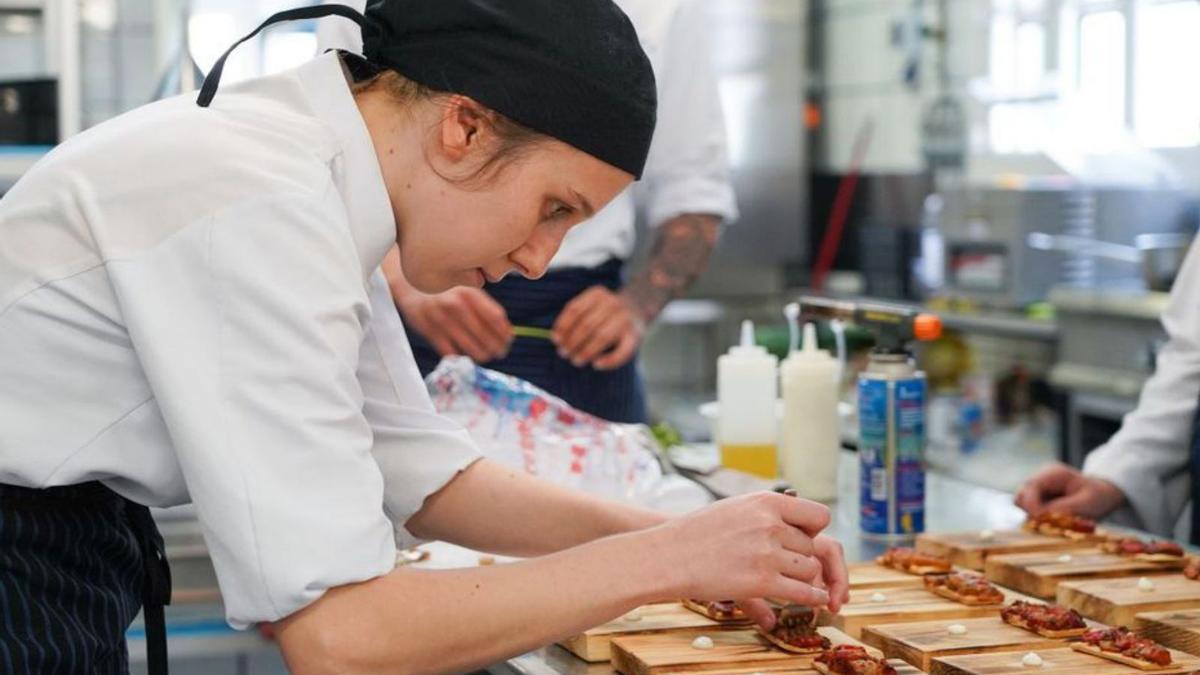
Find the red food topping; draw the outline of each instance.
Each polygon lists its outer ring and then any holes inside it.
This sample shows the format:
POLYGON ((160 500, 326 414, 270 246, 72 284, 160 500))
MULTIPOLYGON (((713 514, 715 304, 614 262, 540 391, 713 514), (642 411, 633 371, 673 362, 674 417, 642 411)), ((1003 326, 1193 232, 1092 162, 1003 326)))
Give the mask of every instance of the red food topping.
POLYGON ((850 645, 840 645, 824 652, 816 658, 815 662, 823 664, 835 675, 896 675, 896 670, 885 660, 871 656, 863 647, 850 645))
POLYGON ((1184 575, 1188 578, 1194 580, 1200 579, 1200 558, 1192 557, 1188 561, 1186 566, 1183 571, 1184 575))
POLYGON ((812 608, 800 605, 790 604, 776 610, 776 623, 771 632, 772 636, 781 641, 793 646, 803 649, 827 649, 830 644, 828 638, 816 632, 816 613, 812 608))
POLYGON ((1090 534, 1095 532, 1096 525, 1095 521, 1064 512, 1048 512, 1036 517, 1030 518, 1028 524, 1034 527, 1047 526, 1055 529, 1086 534, 1090 534))
POLYGON ((1082 637, 1083 642, 1107 652, 1120 654, 1132 658, 1162 666, 1170 665, 1172 660, 1170 652, 1162 646, 1150 639, 1137 636, 1127 628, 1123 627, 1095 629, 1086 632, 1082 637))
POLYGON ((949 560, 942 557, 920 553, 909 547, 892 547, 876 560, 878 564, 904 571, 911 571, 916 568, 948 571, 952 568, 949 560))
POLYGON ((1014 623, 1032 630, 1061 631, 1085 628, 1086 624, 1081 616, 1075 610, 1056 605, 1047 605, 1022 601, 1017 601, 1001 610, 1001 618, 1009 623, 1014 623))
POLYGON ((1005 598, 1002 592, 980 575, 966 572, 960 572, 952 574, 929 575, 925 577, 925 586, 931 589, 944 588, 961 598, 981 601, 996 602, 1003 602, 1005 598))

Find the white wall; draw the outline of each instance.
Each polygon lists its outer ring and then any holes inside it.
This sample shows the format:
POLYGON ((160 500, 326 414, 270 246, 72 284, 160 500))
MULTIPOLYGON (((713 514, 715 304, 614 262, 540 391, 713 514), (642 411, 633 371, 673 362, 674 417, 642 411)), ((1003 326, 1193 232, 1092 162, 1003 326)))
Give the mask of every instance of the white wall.
MULTIPOLYGON (((911 4, 910 0, 825 0, 826 9, 818 25, 822 32, 826 103, 824 121, 824 156, 816 158, 816 170, 843 172, 849 166, 855 134, 866 119, 875 119, 874 135, 863 169, 874 172, 912 172, 924 170, 920 150, 920 119, 935 93, 934 46, 929 40, 923 48, 922 83, 919 91, 911 91, 900 81, 906 54, 891 44, 890 36, 893 24, 907 17, 911 4)), ((969 123, 968 179, 974 182, 993 182, 999 175, 1015 173, 1043 174, 1059 170, 1053 161, 1042 155, 997 156, 989 154, 986 142, 986 107, 966 93, 969 80, 987 75, 989 22, 992 0, 949 0, 949 66, 955 94, 967 108, 969 123)), ((1155 152, 1176 170, 1190 186, 1200 189, 1200 148, 1183 148, 1155 152)), ((936 0, 925 0, 925 11, 929 24, 936 24, 936 0)))

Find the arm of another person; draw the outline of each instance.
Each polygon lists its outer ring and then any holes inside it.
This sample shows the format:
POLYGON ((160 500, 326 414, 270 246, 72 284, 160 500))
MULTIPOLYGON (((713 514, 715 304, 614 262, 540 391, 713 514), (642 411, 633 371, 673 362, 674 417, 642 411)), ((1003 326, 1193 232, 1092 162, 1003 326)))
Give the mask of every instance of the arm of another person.
POLYGON ((416 543, 416 539, 443 539, 477 550, 524 557, 542 555, 613 534, 646 528, 665 522, 666 516, 643 508, 601 500, 536 479, 487 460, 480 460, 476 443, 462 427, 437 413, 414 361, 383 273, 372 274, 369 295, 373 315, 360 352, 358 375, 364 391, 364 412, 373 432, 373 454, 384 476, 386 509, 395 526, 398 544, 403 547, 416 543), (422 508, 425 497, 436 492, 454 478, 458 491, 438 495, 439 507, 416 519, 412 516, 422 508), (525 495, 521 500, 509 498, 510 493, 525 495))
POLYGON ((1109 442, 1088 454, 1082 474, 1062 465, 1049 467, 1031 480, 1018 495, 1018 504, 1028 511, 1064 510, 1092 517, 1103 517, 1127 500, 1134 509, 1143 527, 1162 534, 1169 534, 1182 509, 1183 503, 1173 503, 1164 487, 1170 478, 1188 469, 1190 446, 1200 390, 1200 290, 1200 246, 1193 245, 1174 285, 1170 302, 1161 320, 1169 340, 1159 353, 1154 374, 1145 384, 1136 409, 1126 416, 1120 429, 1109 442))
POLYGON ((737 218, 736 202, 731 182, 724 120, 713 66, 709 57, 711 45, 702 3, 682 0, 673 13, 661 47, 663 56, 658 62, 659 120, 643 180, 636 188, 649 222, 658 226, 646 266, 633 273, 628 284, 617 294, 599 286, 588 290, 567 305, 554 327, 555 340, 566 357, 578 366, 590 365, 601 370, 619 368, 632 358, 641 342, 646 326, 654 321, 669 301, 682 296, 702 274, 717 243, 720 226, 737 218))

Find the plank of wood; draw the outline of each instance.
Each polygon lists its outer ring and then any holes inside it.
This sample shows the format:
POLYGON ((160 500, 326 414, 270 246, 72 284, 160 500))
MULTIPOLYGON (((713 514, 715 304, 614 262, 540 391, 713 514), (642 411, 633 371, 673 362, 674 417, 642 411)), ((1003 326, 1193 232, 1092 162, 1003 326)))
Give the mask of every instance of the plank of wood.
POLYGON ((1134 630, 1143 636, 1151 638, 1163 645, 1194 655, 1200 656, 1200 609, 1139 613, 1135 620, 1134 630))
MULTIPOLYGON (((764 673, 768 672, 772 675, 818 675, 819 671, 808 669, 800 670, 789 668, 779 670, 759 665, 747 664, 747 665, 724 667, 714 670, 704 671, 706 675, 750 675, 754 673, 764 673)), ((894 667, 899 675, 926 675, 915 667, 898 659, 889 659, 888 663, 894 667)), ((667 671, 662 671, 660 675, 681 674, 695 671, 667 671)))
MULTIPOLYGON (((714 641, 714 648, 705 650, 692 648, 693 635, 672 633, 619 637, 612 640, 612 665, 615 670, 626 675, 663 675, 667 673, 706 672, 748 672, 740 669, 749 668, 749 672, 786 671, 810 671, 815 654, 792 654, 772 646, 753 629, 744 629, 705 633, 714 641)), ((834 644, 862 644, 833 628, 823 627, 818 630, 834 644)), ((879 656, 877 650, 870 650, 879 656)))
MULTIPOLYGON (((850 600, 837 615, 821 609, 819 624, 832 626, 857 639, 861 637, 863 627, 871 625, 999 616, 1000 605, 984 606, 969 606, 937 595, 923 588, 902 587, 875 591, 863 589, 851 590, 850 600), (885 596, 882 602, 872 602, 872 596, 877 592, 885 596)), ((1018 599, 1029 600, 1028 597, 1005 590, 1006 603, 1018 599)))
POLYGON ((1155 563, 1104 553, 1097 548, 1066 551, 990 555, 985 562, 985 576, 993 582, 1033 596, 1045 599, 1053 598, 1059 584, 1065 581, 1170 574, 1180 569, 1182 563, 1155 563), (1070 555, 1070 560, 1064 561, 1061 556, 1070 555))
POLYGON ((1077 610, 1084 616, 1109 625, 1123 625, 1133 627, 1138 613, 1167 611, 1200 608, 1200 582, 1189 580, 1181 574, 1153 576, 1154 590, 1147 592, 1139 589, 1137 577, 1067 582, 1060 584, 1057 591, 1057 603, 1077 610))
POLYGON ((970 619, 945 620, 895 624, 872 625, 863 629, 862 639, 866 644, 881 649, 887 657, 901 659, 926 672, 930 670, 934 658, 951 655, 1050 649, 1064 646, 1068 641, 1046 638, 1003 622, 998 616, 970 619), (947 629, 950 624, 960 624, 968 630, 964 635, 951 635, 947 629))
MULTIPOLYGON (((934 658, 930 675, 1030 675, 1033 671, 1040 675, 1137 675, 1143 671, 1119 663, 1076 651, 1068 647, 1037 651, 1044 661, 1043 667, 1035 668, 1026 667, 1022 663, 1023 652, 1008 652, 985 654, 949 656, 934 658)), ((1194 672, 1200 668, 1200 658, 1183 653, 1172 651, 1174 664, 1171 668, 1155 672, 1161 675, 1177 675, 1194 672)))
POLYGON ((855 589, 878 589, 904 586, 923 587, 923 577, 879 565, 873 562, 861 562, 848 565, 850 588, 855 589))
MULTIPOLYGON (((613 637, 668 632, 679 632, 693 635, 732 628, 686 608, 681 603, 663 603, 644 606, 639 611, 640 619, 635 621, 622 617, 559 642, 560 645, 580 658, 589 662, 602 662, 610 660, 610 644, 613 637)), ((734 627, 745 628, 744 624, 734 627)))
POLYGON ((951 533, 928 533, 919 535, 916 540, 916 547, 919 552, 946 557, 956 566, 981 571, 985 570, 985 561, 989 556, 1007 554, 1073 550, 1088 548, 1090 544, 1062 537, 1055 537, 1019 530, 994 531, 990 539, 981 538, 979 531, 951 533))

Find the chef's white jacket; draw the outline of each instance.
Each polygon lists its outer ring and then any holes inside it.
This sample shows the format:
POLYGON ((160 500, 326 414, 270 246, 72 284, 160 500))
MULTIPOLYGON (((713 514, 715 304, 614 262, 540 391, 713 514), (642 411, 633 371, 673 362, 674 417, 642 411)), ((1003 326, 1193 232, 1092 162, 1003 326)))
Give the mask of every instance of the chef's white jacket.
MULTIPOLYGON (((623 192, 583 226, 572 228, 549 268, 594 267, 610 259, 629 260, 636 243, 636 217, 640 206, 651 228, 684 214, 706 214, 718 216, 727 223, 737 219, 738 212, 730 175, 724 118, 710 54, 715 47, 709 35, 703 7, 695 0, 615 0, 630 18, 656 75, 658 95, 658 121, 643 179, 623 192)), ((321 49, 344 49, 356 53, 362 52, 361 30, 354 22, 337 16, 318 21, 318 41, 321 49)), ((326 3, 346 4, 362 12, 367 0, 326 0, 326 3)))
POLYGON ((396 237, 394 218, 372 144, 336 55, 330 54, 283 74, 222 88, 210 109, 196 107, 193 94, 145 106, 85 132, 51 152, 0 201, 0 483, 40 488, 97 480, 134 501, 158 507, 195 502, 232 625, 240 627, 292 614, 335 586, 371 579, 392 570, 396 547, 413 543, 403 524, 436 491, 479 456, 467 433, 434 413, 378 266, 396 237))
POLYGON ((1170 340, 1158 354, 1155 372, 1144 386, 1136 409, 1125 417, 1120 430, 1105 444, 1088 455, 1083 469, 1086 474, 1108 480, 1120 487, 1127 497, 1136 519, 1130 523, 1164 536, 1185 535, 1188 528, 1177 529, 1191 495, 1189 461, 1194 419, 1200 394, 1200 305, 1196 302, 1200 289, 1200 243, 1200 239, 1192 247, 1174 283, 1169 304, 1161 320, 1170 340))

